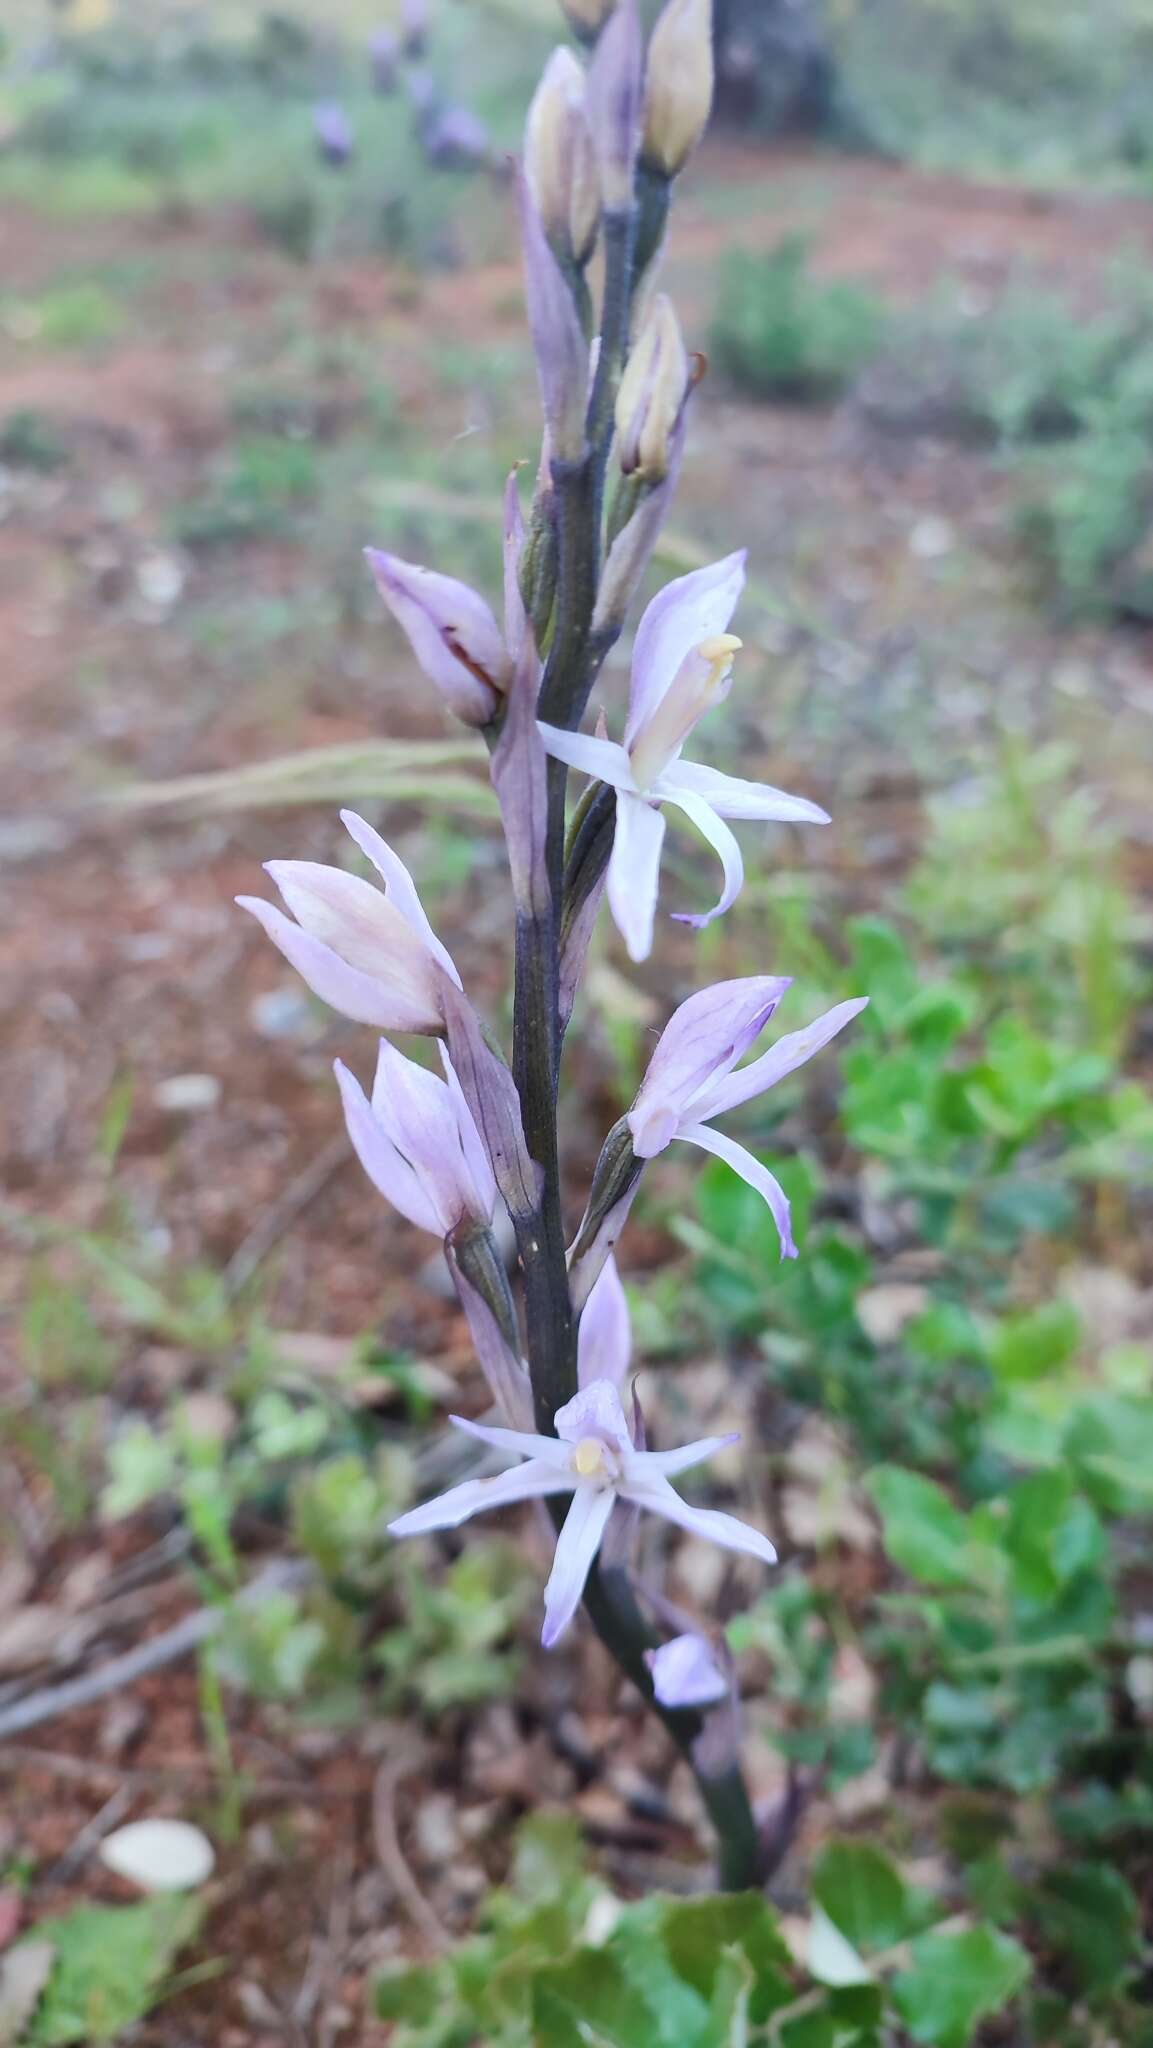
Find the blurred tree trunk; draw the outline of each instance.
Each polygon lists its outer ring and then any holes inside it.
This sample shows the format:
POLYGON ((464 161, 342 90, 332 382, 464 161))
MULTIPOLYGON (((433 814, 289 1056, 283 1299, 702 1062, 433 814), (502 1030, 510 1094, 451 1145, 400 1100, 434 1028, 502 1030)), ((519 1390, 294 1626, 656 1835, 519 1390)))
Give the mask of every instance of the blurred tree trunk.
POLYGON ((837 127, 839 113, 837 68, 822 19, 819 0, 714 0, 718 82, 717 107, 721 120, 768 129, 820 133, 837 127))

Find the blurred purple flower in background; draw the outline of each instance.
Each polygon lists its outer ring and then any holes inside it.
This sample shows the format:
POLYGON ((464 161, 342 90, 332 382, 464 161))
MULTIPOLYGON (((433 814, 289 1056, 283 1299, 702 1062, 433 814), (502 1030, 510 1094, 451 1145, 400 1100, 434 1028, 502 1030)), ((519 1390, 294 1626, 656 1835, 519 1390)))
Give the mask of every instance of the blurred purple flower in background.
POLYGON ((313 112, 313 129, 318 150, 323 161, 333 168, 343 168, 349 163, 354 153, 355 143, 351 122, 343 107, 336 101, 318 103, 313 112))

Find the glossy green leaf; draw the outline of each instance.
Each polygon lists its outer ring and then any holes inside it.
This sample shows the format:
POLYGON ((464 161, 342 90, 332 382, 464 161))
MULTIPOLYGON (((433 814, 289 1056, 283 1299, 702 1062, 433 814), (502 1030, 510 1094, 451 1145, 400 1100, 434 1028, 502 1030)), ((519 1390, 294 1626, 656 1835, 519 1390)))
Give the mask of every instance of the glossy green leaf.
POLYGON ((1032 1969, 1027 1952, 1015 1941, 992 1928, 983 1926, 956 1933, 925 1935, 913 1944, 910 1967, 897 1977, 893 1986, 894 2001, 910 2034, 916 2042, 934 2044, 934 2048, 967 2048, 981 2020, 1001 2010, 1024 1986, 1032 1969))

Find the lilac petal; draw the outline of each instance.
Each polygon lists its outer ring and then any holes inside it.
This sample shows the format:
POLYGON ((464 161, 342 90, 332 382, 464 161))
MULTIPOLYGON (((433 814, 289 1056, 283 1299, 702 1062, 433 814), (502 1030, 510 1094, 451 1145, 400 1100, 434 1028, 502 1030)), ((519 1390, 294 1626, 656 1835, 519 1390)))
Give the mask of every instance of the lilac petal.
POLYGON ((708 1084, 729 1073, 768 1022, 791 983, 788 978, 759 976, 728 980, 696 993, 677 1009, 661 1036, 628 1118, 638 1156, 651 1157, 672 1139, 676 1126, 690 1110, 696 1113, 698 1099, 708 1084))
POLYGON ((508 1428, 477 1423, 456 1415, 450 1415, 451 1424, 464 1433, 489 1446, 545 1465, 568 1474, 570 1485, 572 1481, 569 1445, 555 1438, 508 1428))
POLYGON ((744 586, 746 553, 742 550, 712 565, 675 580, 654 596, 641 621, 633 650, 629 710, 624 742, 629 747, 674 681, 686 657, 702 643, 726 633, 744 586))
POLYGON ((699 763, 677 761, 663 772, 656 792, 675 799, 685 792, 704 799, 720 817, 762 821, 830 823, 829 815, 815 803, 789 794, 769 785, 730 776, 699 763))
POLYGON ((496 1183, 491 1164, 445 1046, 441 1044, 439 1048, 446 1085, 453 1099, 466 1167, 479 1197, 480 1212, 490 1219, 496 1204, 496 1183))
POLYGON ((562 461, 579 461, 584 447, 588 376, 588 348, 570 289, 548 242, 540 216, 522 171, 517 174, 517 189, 520 211, 527 309, 544 411, 555 457, 562 461))
POLYGON ((381 1194, 415 1226, 442 1237, 453 1223, 446 1223, 429 1192, 382 1127, 356 1079, 339 1060, 334 1065, 350 1140, 363 1169, 381 1194))
POLYGON ((683 1499, 662 1476, 654 1474, 636 1482, 630 1481, 621 1489, 623 1496, 642 1508, 672 1522, 677 1526, 729 1549, 754 1556, 771 1565, 777 1562, 777 1551, 765 1536, 735 1517, 719 1511, 693 1507, 683 1499))
POLYGON ((589 1437, 598 1437, 611 1446, 632 1454, 632 1440, 624 1414, 618 1389, 610 1380, 602 1379, 589 1382, 556 1413, 554 1420, 558 1436, 565 1444, 575 1444, 589 1437))
POLYGON ((618 743, 596 736, 567 731, 543 722, 537 722, 547 752, 554 758, 593 778, 625 791, 636 792, 636 785, 628 755, 618 743))
POLYGON ((520 584, 520 571, 525 539, 525 527, 519 491, 518 472, 514 467, 507 480, 504 501, 504 545, 503 549, 505 638, 513 664, 519 658, 524 638, 526 615, 520 584))
POLYGON ((868 998, 847 1000, 829 1010, 807 1027, 782 1037, 761 1056, 743 1068, 719 1078, 705 1090, 693 1105, 695 1116, 711 1119, 728 1109, 763 1093, 804 1064, 827 1045, 845 1026, 867 1006, 868 998))
POLYGON ((670 1640, 646 1655, 652 1675, 654 1696, 661 1705, 672 1709, 705 1706, 724 1698, 730 1690, 729 1679, 722 1670, 710 1645, 703 1636, 687 1633, 670 1640))
POLYGON ((729 828, 704 799, 687 793, 683 789, 668 797, 693 823, 716 852, 721 861, 724 875, 724 887, 716 905, 707 913, 674 913, 675 920, 701 930, 730 908, 739 896, 744 880, 743 862, 738 842, 729 828))
POLYGON ((731 1432, 724 1435, 702 1439, 666 1452, 647 1452, 634 1455, 630 1468, 639 1472, 654 1472, 670 1477, 708 1461, 720 1451, 730 1447, 740 1440, 740 1432, 731 1432))
POLYGON ((431 1501, 399 1517, 388 1525, 388 1532, 397 1538, 457 1527, 476 1514, 525 1501, 568 1491, 572 1484, 571 1475, 533 1463, 482 1479, 466 1481, 431 1501))
POLYGON ((666 823, 660 811, 643 799, 618 791, 614 840, 605 882, 611 914, 624 939, 631 960, 641 962, 651 953, 659 886, 659 870, 666 823))
POLYGON ((367 822, 351 810, 342 810, 340 816, 343 824, 360 849, 384 880, 390 900, 399 914, 432 954, 457 987, 462 988, 460 976, 450 955, 436 935, 424 910, 409 872, 399 857, 367 822))
POLYGON ((365 555, 381 595, 406 635, 422 669, 444 697, 450 708, 466 722, 482 727, 492 721, 507 685, 511 667, 508 650, 490 607, 480 595, 460 581, 372 548, 365 555))
POLYGON ((580 1320, 578 1335, 578 1376, 582 1387, 598 1379, 606 1380, 619 1387, 628 1370, 631 1356, 631 1321, 627 1300, 614 1257, 610 1256, 590 1294, 580 1320))
POLYGON ((235 900, 259 921, 266 933, 315 994, 337 1012, 355 1022, 389 1030, 427 1032, 439 1029, 439 1018, 434 1005, 409 988, 348 964, 330 945, 308 933, 269 902, 242 895, 235 900))
POLYGON ((580 1602, 588 1575, 618 1498, 614 1489, 580 1486, 576 1491, 558 1538, 553 1566, 545 1588, 545 1618, 541 1640, 545 1648, 552 1648, 572 1619, 580 1602))
POLYGON ((791 1230, 791 1211, 789 1201, 775 1176, 747 1149, 705 1123, 681 1124, 676 1135, 722 1159, 765 1200, 773 1216, 781 1242, 781 1257, 794 1259, 798 1254, 791 1230))
POLYGON ((468 1214, 483 1223, 490 1223, 495 1203, 495 1184, 466 1106, 443 1079, 398 1052, 386 1039, 380 1042, 371 1106, 378 1124, 415 1170, 440 1220, 439 1235, 446 1236, 468 1214), (469 1126, 482 1164, 478 1180, 466 1159, 462 1131, 469 1126))

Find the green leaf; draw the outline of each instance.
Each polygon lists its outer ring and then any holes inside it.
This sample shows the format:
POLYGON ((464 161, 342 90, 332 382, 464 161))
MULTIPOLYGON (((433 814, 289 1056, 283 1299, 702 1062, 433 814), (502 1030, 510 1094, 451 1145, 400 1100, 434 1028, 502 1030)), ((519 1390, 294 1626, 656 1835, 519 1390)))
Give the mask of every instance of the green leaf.
POLYGON ((585 1865, 585 1849, 580 1823, 573 1814, 555 1812, 536 1814, 526 1819, 518 1831, 513 1873, 514 1888, 523 1898, 537 1903, 559 1896, 582 1878, 585 1865))
MULTIPOLYGON (((569 2048, 569 2044, 604 2044, 604 2048, 660 2048, 668 2040, 673 2048, 676 2041, 662 2030, 652 2004, 629 1979, 621 1959, 610 1951, 583 1949, 564 1962, 539 1969, 532 1984, 533 2039, 554 2048, 569 2048)), ((684 2040, 684 2048, 690 2048, 691 2037, 684 2040)))
POLYGON ((201 1919, 201 1906, 188 1898, 161 1897, 128 1907, 84 1907, 38 1924, 35 1935, 53 1943, 57 1959, 39 2008, 25 2039, 31 2048, 67 2048, 67 2044, 111 2042, 145 2016, 163 1995, 163 1983, 177 1950, 193 1936, 201 1919))
POLYGON ((1001 1381, 1035 1380, 1055 1371, 1075 1356, 1081 1333, 1078 1315, 1068 1302, 1055 1301, 1006 1318, 991 1334, 988 1346, 989 1363, 1001 1381))
POLYGON ((898 2010, 915 2041, 936 2044, 936 2048, 967 2048, 980 2020, 1000 2010, 1022 1989, 1032 1970, 1028 1954, 1017 1942, 989 1927, 977 1927, 955 1934, 927 1934, 913 1944, 910 1968, 897 1976, 892 1989, 898 2010))
POLYGON ((1034 1901, 1039 1925, 1061 1958, 1072 1962, 1082 1987, 1090 1995, 1115 1987, 1136 1959, 1140 1932, 1140 1910, 1135 1896, 1118 1871, 1105 1862, 1053 1869, 1045 1878, 1034 1901))
POLYGON ((892 1862, 879 1850, 865 1841, 848 1840, 832 1842, 822 1853, 814 1870, 812 1884, 813 1896, 845 1938, 862 1955, 892 1946, 910 1932, 917 1919, 903 1880, 892 1862))
POLYGON ((881 1514, 885 1547, 893 1561, 921 1584, 959 1587, 971 1581, 967 1564, 968 1522, 940 1486, 916 1473, 896 1466, 879 1466, 865 1477, 865 1485, 881 1514))
MULTIPOLYGON (((755 2021, 760 2023, 791 1996, 789 1952, 778 1930, 775 1912, 759 1894, 713 1895, 690 1900, 660 1900, 660 1930, 671 1961, 679 1976, 707 2000, 714 1996, 721 1957, 737 1949, 748 1959, 755 1978, 750 2010, 755 2021)), ((623 1939, 623 1927, 613 1940, 623 1939)))

